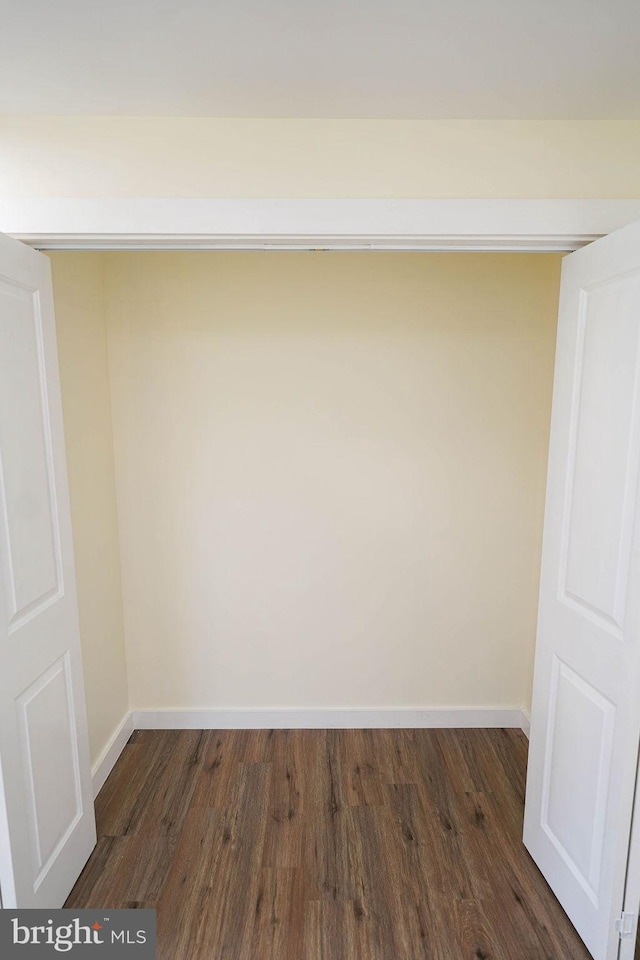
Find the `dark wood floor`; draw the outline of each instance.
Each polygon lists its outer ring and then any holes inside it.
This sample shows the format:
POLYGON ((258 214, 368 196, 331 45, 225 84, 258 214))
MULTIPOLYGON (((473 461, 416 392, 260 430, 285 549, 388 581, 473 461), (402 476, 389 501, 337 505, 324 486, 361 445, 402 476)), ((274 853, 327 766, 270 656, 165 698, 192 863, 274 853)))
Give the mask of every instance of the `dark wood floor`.
POLYGON ((67 907, 156 907, 158 912, 158 960, 494 960, 587 960, 588 954, 521 842, 527 741, 518 730, 355 730, 351 731, 141 731, 134 734, 97 800, 98 844, 67 902, 67 907))

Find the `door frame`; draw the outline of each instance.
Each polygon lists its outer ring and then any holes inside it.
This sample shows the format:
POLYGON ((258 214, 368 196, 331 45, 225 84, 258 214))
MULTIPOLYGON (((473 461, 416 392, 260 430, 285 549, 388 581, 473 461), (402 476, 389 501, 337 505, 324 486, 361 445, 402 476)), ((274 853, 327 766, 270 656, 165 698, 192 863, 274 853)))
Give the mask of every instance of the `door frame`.
POLYGON ((14 197, 0 203, 0 231, 39 249, 214 249, 349 250, 569 252, 640 218, 640 199, 522 199, 401 199, 223 199, 199 198, 87 198, 14 197))
MULTIPOLYGON (((75 198, 25 197, 4 199, 0 208, 0 231, 40 250, 160 250, 345 250, 511 252, 571 252, 640 218, 640 199, 449 199, 445 200, 137 198, 75 198)), ((626 881, 625 908, 637 914, 640 885, 640 789, 637 788, 626 881)), ((621 940, 620 960, 633 956, 629 946, 635 939, 621 940)))

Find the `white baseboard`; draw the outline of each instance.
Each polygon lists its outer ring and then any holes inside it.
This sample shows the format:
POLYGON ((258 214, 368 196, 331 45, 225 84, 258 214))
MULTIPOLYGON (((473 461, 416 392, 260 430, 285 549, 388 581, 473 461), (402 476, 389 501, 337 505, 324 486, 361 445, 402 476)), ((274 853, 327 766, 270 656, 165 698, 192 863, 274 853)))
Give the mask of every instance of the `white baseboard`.
POLYGON ((92 779, 94 798, 97 796, 135 728, 133 714, 129 711, 123 718, 105 747, 92 767, 92 779))
POLYGON ((98 794, 135 729, 324 729, 391 728, 519 728, 529 737, 530 719, 528 712, 520 708, 392 708, 370 709, 204 709, 200 710, 167 708, 158 710, 135 710, 126 714, 114 732, 110 740, 92 767, 92 778, 94 797, 98 794))
POLYGON ((182 709, 134 710, 132 714, 134 729, 258 729, 373 728, 517 728, 524 730, 528 719, 521 708, 392 708, 370 709, 327 709, 216 709, 186 710, 182 709))

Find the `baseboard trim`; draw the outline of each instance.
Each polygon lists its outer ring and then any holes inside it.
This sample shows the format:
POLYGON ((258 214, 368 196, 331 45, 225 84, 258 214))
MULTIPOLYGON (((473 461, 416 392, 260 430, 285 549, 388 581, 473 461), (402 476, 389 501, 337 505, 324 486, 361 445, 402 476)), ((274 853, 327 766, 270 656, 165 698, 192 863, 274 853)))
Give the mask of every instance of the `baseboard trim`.
POLYGON ((94 798, 97 796, 118 759, 135 728, 133 713, 127 712, 118 726, 107 744, 92 767, 92 781, 94 798))
POLYGON ((246 729, 387 728, 524 728, 526 717, 521 708, 394 708, 372 709, 328 709, 214 709, 192 710, 173 709, 155 710, 134 710, 132 716, 134 729, 246 729))
POLYGON ((346 729, 369 728, 518 728, 529 738, 530 720, 528 712, 520 708, 412 708, 344 709, 327 708, 323 709, 222 709, 188 710, 181 709, 135 710, 126 714, 92 767, 92 780, 94 799, 98 794, 135 729, 346 729))

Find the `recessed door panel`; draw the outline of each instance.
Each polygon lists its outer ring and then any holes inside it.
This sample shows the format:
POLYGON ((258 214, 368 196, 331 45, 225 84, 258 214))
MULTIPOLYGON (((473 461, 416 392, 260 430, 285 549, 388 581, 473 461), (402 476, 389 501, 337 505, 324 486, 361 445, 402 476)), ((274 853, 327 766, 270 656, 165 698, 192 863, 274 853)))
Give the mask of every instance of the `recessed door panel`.
POLYGON ((567 492, 565 502, 564 583, 561 593, 618 638, 622 639, 629 572, 632 524, 637 482, 639 443, 638 390, 640 277, 636 275, 615 280, 581 291, 577 337, 574 401, 572 415, 567 492))
POLYGON ((609 774, 612 753, 615 707, 564 663, 555 657, 551 684, 549 738, 544 779, 542 824, 563 859, 592 901, 597 904, 609 774), (581 736, 575 737, 576 723, 580 726, 581 736))
POLYGON ((45 604, 49 604, 62 594, 62 579, 59 534, 55 508, 55 495, 42 332, 38 291, 0 280, 0 449, 1 453, 0 508, 5 528, 6 554, 3 565, 9 632, 13 631, 45 604))
POLYGON ((30 834, 35 877, 34 888, 39 886, 68 834, 72 830, 82 813, 77 743, 73 722, 72 689, 68 655, 65 655, 32 684, 16 700, 22 745, 23 769, 30 824, 30 834), (55 804, 49 799, 55 796, 55 804))

